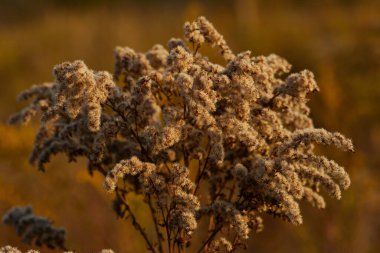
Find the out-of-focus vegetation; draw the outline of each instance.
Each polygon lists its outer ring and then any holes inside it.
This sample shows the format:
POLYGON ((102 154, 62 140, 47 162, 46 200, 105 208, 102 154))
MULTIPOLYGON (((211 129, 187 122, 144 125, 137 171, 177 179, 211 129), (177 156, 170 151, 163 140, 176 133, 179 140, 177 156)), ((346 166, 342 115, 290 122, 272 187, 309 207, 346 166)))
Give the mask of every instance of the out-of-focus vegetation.
MULTIPOLYGON (((281 55, 291 62, 294 70, 309 69, 315 73, 321 92, 311 98, 312 114, 316 126, 340 132, 353 139, 356 149, 356 154, 338 153, 328 150, 330 156, 345 166, 351 175, 352 185, 344 194, 341 201, 328 201, 326 210, 316 210, 304 204, 304 224, 296 228, 279 220, 266 219, 264 232, 253 236, 249 247, 252 252, 379 252, 380 224, 380 23, 379 15, 380 2, 367 0, 313 1, 288 0, 280 1, 269 0, 157 1, 124 1, 112 0, 52 1, 0 0, 0 216, 11 206, 31 204, 40 215, 49 217, 68 230, 68 246, 80 252, 93 252, 103 248, 112 248, 117 252, 143 252, 145 246, 128 222, 118 221, 111 207, 110 198, 104 193, 101 177, 87 175, 84 161, 69 165, 61 155, 53 160, 44 175, 26 163, 33 141, 35 126, 10 127, 5 124, 7 117, 21 107, 14 102, 17 93, 33 84, 52 80, 51 71, 53 65, 67 60, 82 59, 93 69, 113 70, 113 49, 116 45, 127 46, 146 52, 155 42, 165 44, 169 38, 182 36, 182 23, 199 15, 205 15, 225 37, 236 52, 251 49, 255 55, 274 53, 281 55)), ((14 231, 0 224, 0 245, 12 244, 23 250, 29 247, 20 243, 14 231)), ((145 217, 145 207, 134 205, 141 220, 145 217)), ((210 57, 218 57, 211 50, 210 57)))

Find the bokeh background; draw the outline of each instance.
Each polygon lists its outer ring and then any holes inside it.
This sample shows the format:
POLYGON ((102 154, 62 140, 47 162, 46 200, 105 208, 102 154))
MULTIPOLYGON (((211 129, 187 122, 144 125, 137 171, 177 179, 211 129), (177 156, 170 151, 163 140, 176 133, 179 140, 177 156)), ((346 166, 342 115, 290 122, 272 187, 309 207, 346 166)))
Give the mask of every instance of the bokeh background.
MULTIPOLYGON (((340 132, 353 139, 356 149, 355 154, 346 154, 326 149, 327 155, 345 166, 351 175, 352 185, 340 201, 332 200, 327 196, 327 209, 319 210, 303 204, 304 224, 298 227, 267 217, 264 232, 252 236, 248 252, 290 252, 294 253, 345 252, 361 253, 380 252, 380 25, 380 0, 323 0, 313 1, 291 0, 245 0, 173 1, 61 0, 44 1, 28 0, 0 0, 0 217, 12 206, 32 204, 36 213, 54 219, 56 225, 66 227, 68 247, 79 252, 96 252, 103 248, 112 248, 118 253, 145 252, 144 244, 127 221, 118 221, 111 207, 110 196, 106 195, 102 187, 102 178, 96 174, 92 177, 86 174, 85 161, 69 165, 62 155, 54 158, 45 173, 40 173, 27 162, 32 146, 37 123, 26 126, 9 126, 5 123, 8 116, 23 106, 15 103, 15 96, 30 85, 52 80, 51 70, 54 65, 68 60, 83 59, 92 69, 113 71, 113 48, 118 45, 131 47, 139 51, 146 51, 156 43, 165 44, 170 37, 181 37, 183 22, 204 14, 225 37, 235 52, 250 49, 256 55, 275 53, 285 57, 293 66, 293 72, 307 68, 315 73, 321 92, 311 97, 312 116, 316 126, 340 132)), ((31 247, 22 244, 13 229, 0 224, 0 245, 11 244, 24 250, 31 247)), ((138 199, 131 199, 134 208, 150 233, 146 209, 138 204, 138 199)), ((210 57, 219 61, 214 52, 210 51, 210 57)))

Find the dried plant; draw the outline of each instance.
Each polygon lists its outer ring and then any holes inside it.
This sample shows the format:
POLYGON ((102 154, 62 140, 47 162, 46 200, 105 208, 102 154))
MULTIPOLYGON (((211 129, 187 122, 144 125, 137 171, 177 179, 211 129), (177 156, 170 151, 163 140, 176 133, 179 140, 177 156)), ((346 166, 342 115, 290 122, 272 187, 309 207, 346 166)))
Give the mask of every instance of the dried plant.
MULTIPOLYGON (((22 253, 21 251, 14 247, 10 246, 6 246, 1 248, 0 249, 0 253, 22 253)), ((104 249, 99 252, 101 253, 115 253, 112 250, 108 249, 104 249)), ((29 250, 25 253, 40 253, 39 251, 35 250, 29 250)), ((70 251, 66 251, 63 253, 75 253, 71 251, 70 251)))
POLYGON ((232 252, 243 246, 251 232, 257 232, 263 229, 263 214, 269 214, 297 225, 303 222, 298 202, 305 200, 318 208, 325 208, 325 202, 320 194, 321 188, 338 200, 341 196, 341 188, 346 189, 350 184, 349 176, 343 168, 333 161, 314 153, 314 144, 332 145, 345 151, 353 151, 352 142, 341 134, 314 127, 307 104, 307 94, 319 90, 312 72, 305 70, 298 73, 289 74, 291 66, 286 60, 274 54, 267 56, 252 56, 250 51, 234 54, 223 38, 203 16, 185 24, 185 40, 169 39, 167 50, 161 45, 156 45, 146 53, 139 53, 128 47, 117 47, 114 52, 116 61, 114 75, 89 69, 83 61, 65 62, 53 68, 54 82, 32 87, 19 95, 18 100, 32 99, 31 104, 10 119, 10 123, 27 122, 38 113, 42 114, 40 127, 30 159, 42 171, 52 155, 65 152, 71 162, 80 156, 87 157, 89 173, 98 172, 105 176, 105 190, 115 195, 114 208, 119 217, 129 218, 152 252, 184 252, 191 244, 192 235, 199 225, 200 220, 208 220, 208 235, 201 245, 195 245, 193 249, 199 252, 232 252), (131 209, 126 197, 129 193, 141 194, 150 209, 157 238, 150 238, 131 209), (199 52, 199 48, 206 44, 218 48, 226 65, 213 63, 199 52))
POLYGON ((62 228, 57 228, 53 227, 53 223, 48 219, 44 217, 35 216, 31 206, 26 206, 24 207, 14 207, 5 214, 3 218, 3 223, 7 225, 13 226, 16 230, 18 235, 22 237, 22 241, 28 244, 35 244, 38 246, 42 246, 44 245, 50 248, 54 249, 56 248, 65 249, 64 242, 65 244, 65 230, 62 228))

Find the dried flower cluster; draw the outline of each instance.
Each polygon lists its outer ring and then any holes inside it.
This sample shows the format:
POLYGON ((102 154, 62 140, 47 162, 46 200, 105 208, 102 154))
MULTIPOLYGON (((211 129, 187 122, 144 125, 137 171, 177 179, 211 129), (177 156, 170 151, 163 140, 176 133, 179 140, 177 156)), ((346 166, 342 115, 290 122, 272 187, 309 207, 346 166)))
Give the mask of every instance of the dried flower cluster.
POLYGON ((53 227, 52 221, 44 217, 35 216, 31 206, 26 206, 24 207, 14 207, 5 214, 3 218, 3 223, 7 225, 13 226, 16 230, 18 235, 22 237, 22 241, 28 244, 34 244, 38 246, 42 246, 44 245, 52 249, 56 248, 65 249, 64 245, 65 241, 65 230, 62 228, 57 228, 53 227))
MULTIPOLYGON (((0 249, 0 253, 22 253, 21 251, 14 247, 10 246, 6 246, 1 248, 0 249)), ((113 253, 115 252, 109 249, 104 249, 99 252, 101 253, 113 253)), ((25 253, 40 253, 40 251, 36 250, 29 250, 25 253)), ((70 251, 66 251, 63 253, 75 253, 71 251, 70 251)))
POLYGON ((149 250, 153 252, 182 252, 189 246, 193 234, 202 219, 209 220, 208 236, 199 247, 197 252, 232 252, 243 246, 251 231, 262 231, 262 215, 268 214, 278 217, 297 225, 303 222, 298 202, 304 199, 319 209, 326 206, 320 193, 322 189, 338 200, 341 196, 341 188, 346 189, 350 184, 349 176, 341 166, 325 157, 314 154, 314 144, 332 145, 345 151, 353 151, 352 142, 341 134, 315 128, 309 115, 310 110, 307 104, 307 94, 319 90, 312 72, 306 70, 288 75, 292 66, 284 59, 274 54, 267 56, 252 56, 250 51, 234 54, 223 38, 203 16, 194 21, 185 23, 185 40, 173 39, 169 40, 167 49, 161 45, 156 45, 146 53, 139 53, 128 47, 117 47, 114 52, 116 61, 114 75, 90 70, 82 61, 66 62, 54 67, 55 82, 33 87, 20 95, 19 100, 32 99, 32 104, 11 118, 12 123, 29 121, 37 112, 42 114, 41 125, 37 135, 30 162, 37 162, 39 169, 43 170, 50 157, 57 153, 66 153, 71 162, 79 156, 87 156, 89 173, 96 171, 104 174, 106 190, 115 194, 114 209, 120 217, 128 217, 143 237, 149 250), (145 201, 150 208, 157 238, 149 238, 128 204, 125 197, 131 192, 143 195, 145 201), (214 63, 197 51, 205 44, 218 48, 226 63, 222 65, 214 63))

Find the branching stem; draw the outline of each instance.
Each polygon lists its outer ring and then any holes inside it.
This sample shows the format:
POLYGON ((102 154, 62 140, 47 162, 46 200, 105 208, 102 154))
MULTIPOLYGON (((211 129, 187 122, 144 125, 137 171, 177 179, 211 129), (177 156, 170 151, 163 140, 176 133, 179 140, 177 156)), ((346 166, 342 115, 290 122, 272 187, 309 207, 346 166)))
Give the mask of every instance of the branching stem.
POLYGON ((148 248, 151 252, 156 253, 156 251, 152 243, 149 239, 144 229, 137 220, 128 203, 127 203, 122 195, 118 193, 118 189, 116 189, 116 194, 119 200, 122 201, 122 202, 126 209, 129 215, 128 217, 130 217, 132 221, 132 225, 138 230, 140 234, 144 239, 148 246, 148 248))

